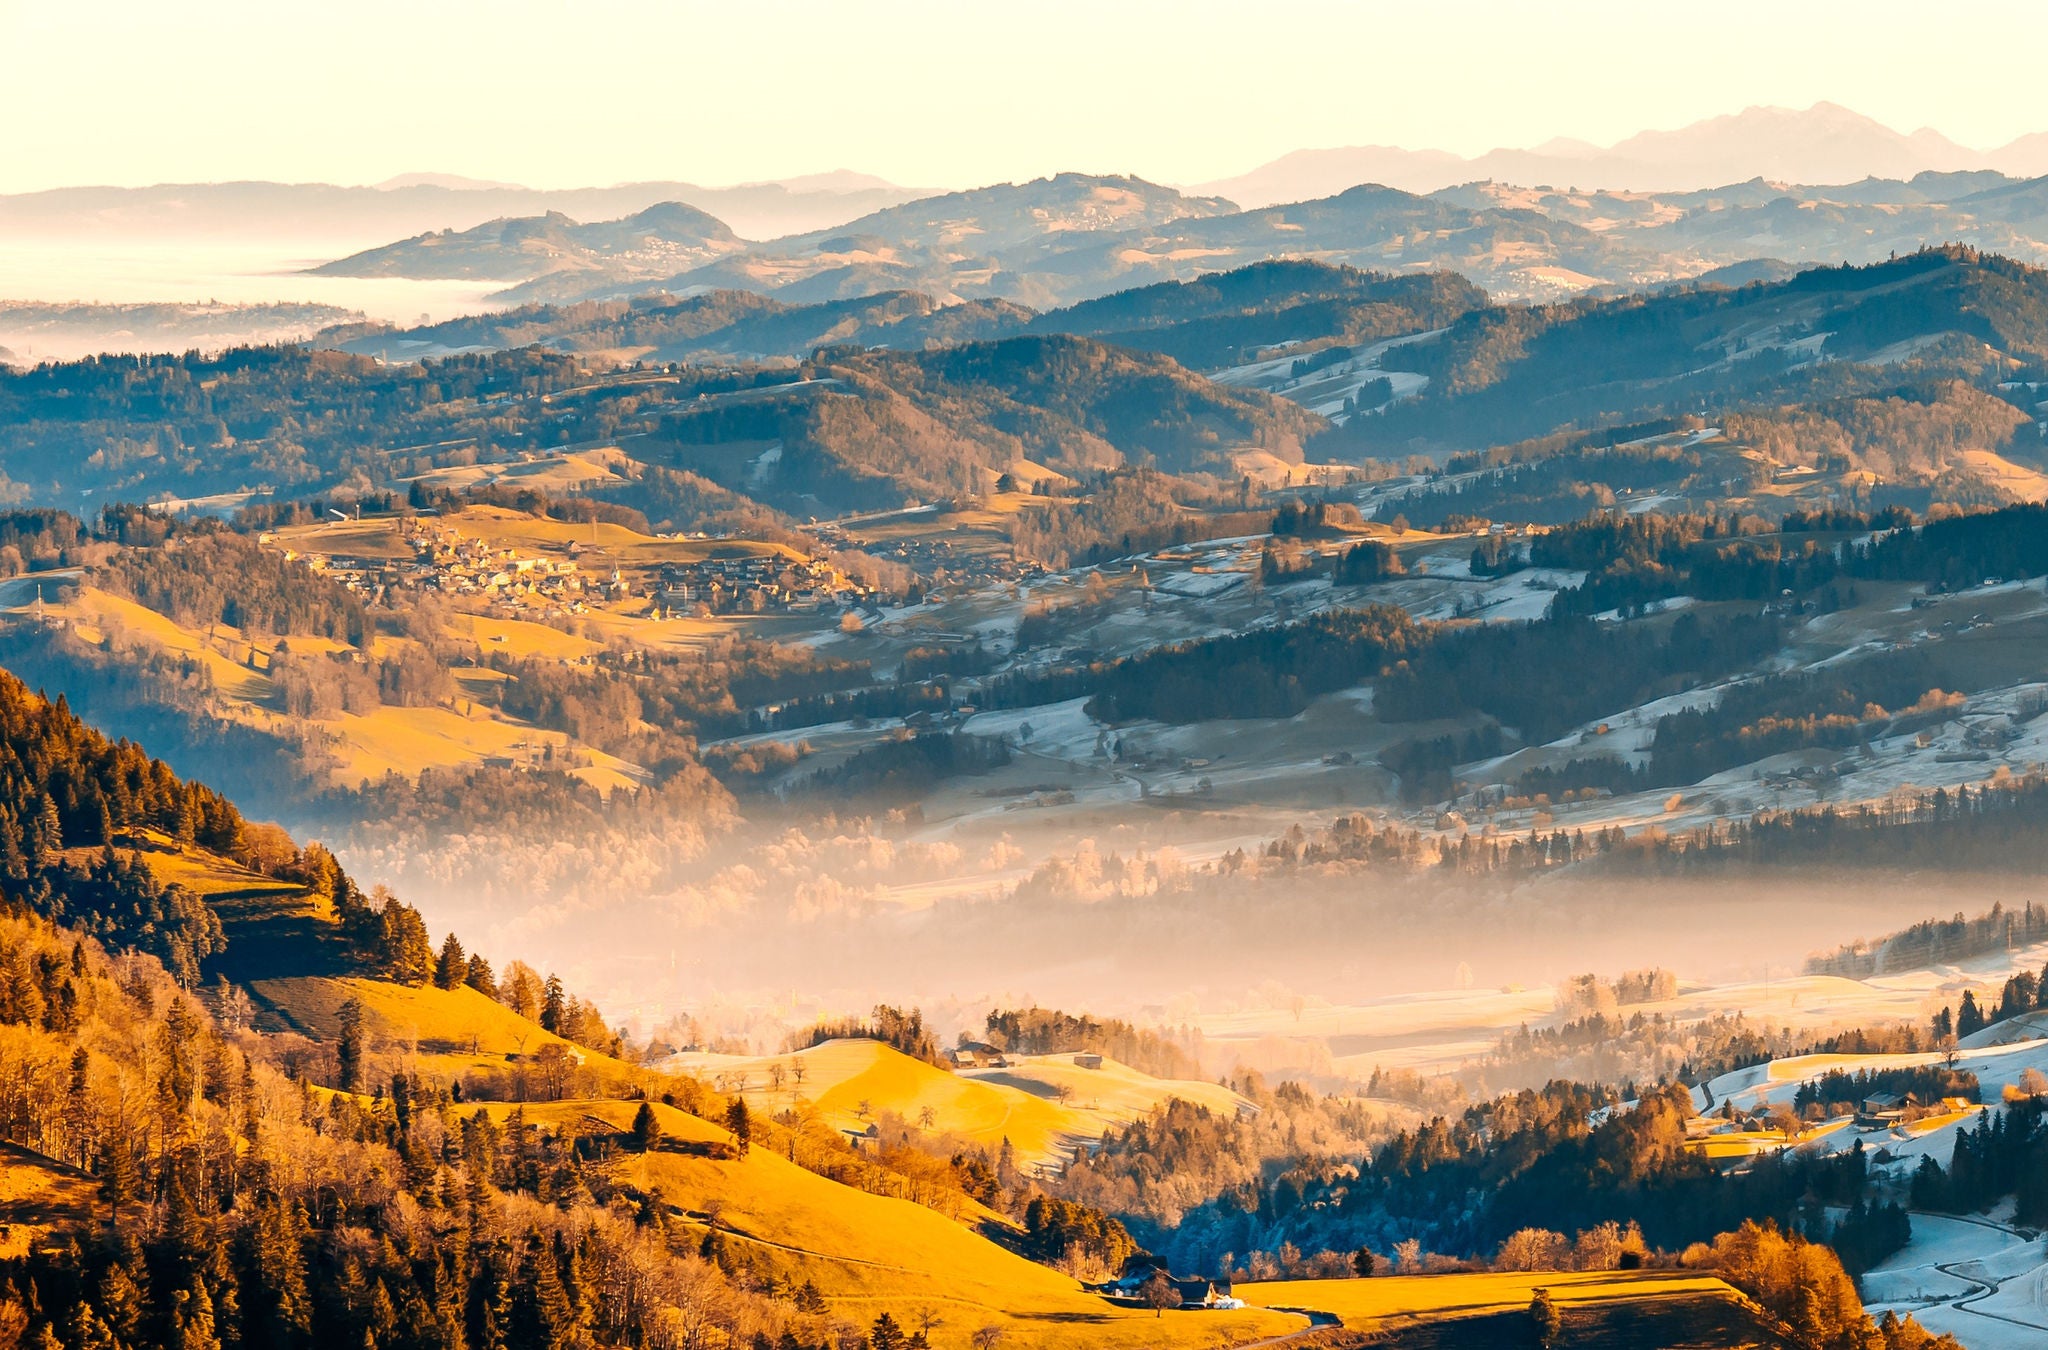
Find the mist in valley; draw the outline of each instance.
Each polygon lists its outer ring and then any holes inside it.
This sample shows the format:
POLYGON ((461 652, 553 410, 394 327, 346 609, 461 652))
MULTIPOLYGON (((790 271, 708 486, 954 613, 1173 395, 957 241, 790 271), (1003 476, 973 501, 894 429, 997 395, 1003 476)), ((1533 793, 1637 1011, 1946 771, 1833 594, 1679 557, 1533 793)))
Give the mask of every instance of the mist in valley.
MULTIPOLYGON (((558 972, 575 987, 605 991, 606 1013, 644 1028, 694 1016, 707 1035, 737 1037, 763 1053, 816 1019, 861 1014, 878 1004, 920 1008, 947 1033, 976 1029, 989 1008, 1035 1004, 1165 1026, 1229 1025, 1246 1034, 1325 1039, 1302 1024, 1307 1008, 1352 1008, 1346 1028, 1370 1039, 1379 1003, 1435 1001, 1468 1041, 1530 1020, 1525 1013, 1492 1022, 1484 995, 1509 990, 1542 1001, 1574 975, 1671 970, 1687 989, 1786 983, 1813 954, 1935 917, 2021 902, 2013 877, 1928 879, 1813 869, 1719 879, 1561 874, 1468 878, 1416 867, 1233 868, 1215 859, 1261 823, 1184 813, 1079 836, 1057 828, 922 830, 875 816, 737 823, 691 858, 659 860, 662 842, 617 840, 609 848, 527 839, 511 846, 450 837, 425 848, 345 848, 343 858, 364 879, 385 881, 422 908, 434 929, 474 934, 477 949, 558 972)), ((1876 1005, 1843 991, 1801 1009, 1797 993, 1779 1012, 1806 1030, 1857 1023, 1876 1005)), ((1738 1011, 1743 1000, 1706 997, 1696 1011, 1738 1011)))

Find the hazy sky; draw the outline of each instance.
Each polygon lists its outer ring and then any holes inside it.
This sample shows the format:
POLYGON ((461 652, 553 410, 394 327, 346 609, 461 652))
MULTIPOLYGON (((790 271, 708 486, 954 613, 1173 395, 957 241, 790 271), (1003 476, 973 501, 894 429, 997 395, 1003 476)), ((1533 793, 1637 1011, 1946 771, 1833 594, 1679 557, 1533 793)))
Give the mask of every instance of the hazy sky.
POLYGON ((1841 103, 1905 131, 1928 125, 1982 149, 2048 127, 2026 7, 1862 1, 1353 0, 1044 0, 950 5, 919 0, 727 0, 723 3, 562 0, 208 0, 101 0, 96 5, 0 0, 0 114, 8 133, 0 192, 73 184, 264 178, 362 183, 423 169, 558 187, 666 177, 713 185, 849 167, 915 186, 961 186, 1074 169, 1189 183, 1235 174, 1293 148, 1386 143, 1471 153, 1568 135, 1601 143, 1758 104, 1841 103))

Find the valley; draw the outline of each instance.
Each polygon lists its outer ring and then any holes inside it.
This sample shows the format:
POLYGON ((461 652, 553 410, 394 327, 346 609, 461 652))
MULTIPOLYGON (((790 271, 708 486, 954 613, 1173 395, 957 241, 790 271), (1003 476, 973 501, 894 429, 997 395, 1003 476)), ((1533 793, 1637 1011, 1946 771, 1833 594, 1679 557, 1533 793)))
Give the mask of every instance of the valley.
MULTIPOLYGON (((1219 1350, 2000 1350, 2048 1336, 2048 209, 2041 137, 1904 133, 1827 101, 1486 151, 1611 64, 1520 22, 1443 24, 1428 106, 1461 151, 1373 147, 1309 85, 1342 44, 1347 109, 1414 82, 1400 15, 1319 15, 1287 60, 1253 71, 1267 26, 1190 10, 1133 31, 1120 13, 887 17, 858 5, 823 16, 529 16, 508 9, 437 50, 366 11, 279 61, 253 59, 283 11, 136 105, 112 63, 20 147, 26 163, 103 115, 166 166, 234 147, 245 178, 0 192, 0 1350, 1063 1350, 1077 1346, 1219 1350), (853 128, 893 170, 739 179, 735 146, 801 141, 758 162, 810 165, 853 128), (515 149, 488 178, 367 171, 382 157, 482 138, 515 149), (1191 144, 1146 177, 1119 150, 1138 129, 1191 144), (264 117, 180 122, 195 83, 264 117), (1456 126, 1476 71, 1514 119, 1456 126), (604 30, 603 88, 565 56, 604 30), (1516 63, 1459 65, 1514 28, 1516 63), (297 167, 345 140, 347 175, 297 167), (433 109, 489 70, 491 97, 433 109)), ((1930 22, 1881 83, 1937 101, 1930 22)), ((1665 44, 1740 91, 1708 15, 1665 44)), ((1683 104, 1612 78, 1601 118, 1683 104)), ((1862 13, 1798 51, 1815 68, 1864 39, 1862 13)), ((1750 47, 1811 29, 1789 10, 1742 31, 1750 47)), ((186 55, 205 7, 148 31, 186 55)))

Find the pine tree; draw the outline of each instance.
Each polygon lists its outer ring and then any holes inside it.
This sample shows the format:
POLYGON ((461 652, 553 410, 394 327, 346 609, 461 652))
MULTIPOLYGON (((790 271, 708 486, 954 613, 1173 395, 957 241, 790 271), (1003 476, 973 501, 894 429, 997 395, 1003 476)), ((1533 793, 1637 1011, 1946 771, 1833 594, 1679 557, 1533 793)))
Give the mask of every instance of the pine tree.
POLYGON ((196 1275, 185 1289, 175 1294, 171 1317, 171 1334, 166 1350, 220 1350, 220 1341, 216 1333, 214 1304, 201 1280, 196 1275))
POLYGON ((38 809, 29 826, 27 853, 32 865, 39 868, 50 866, 64 846, 61 824, 55 800, 44 792, 38 809))
POLYGON ((436 967, 435 954, 427 929, 417 910, 394 899, 387 900, 378 917, 378 964, 383 975, 396 982, 413 986, 424 986, 434 978, 436 967))
POLYGON ((113 1121, 106 1134, 101 1160, 101 1196, 109 1205, 113 1221, 119 1224, 121 1208, 135 1198, 139 1180, 133 1147, 123 1121, 113 1121))
POLYGON ((632 1122, 631 1133, 636 1147, 642 1152, 652 1151, 659 1147, 663 1132, 651 1103, 642 1101, 632 1122))
POLYGON ((312 1309, 306 1282, 305 1245, 308 1229, 303 1212, 296 1203, 288 1204, 268 1194, 257 1202, 252 1223, 242 1232, 242 1285, 247 1294, 247 1326, 256 1343, 280 1347, 301 1344, 310 1335, 312 1309))
POLYGON ((435 971, 434 982, 442 990, 453 990, 465 984, 469 970, 468 959, 456 935, 450 931, 441 947, 435 971))
POLYGON ((522 1264, 522 1278, 515 1292, 514 1308, 515 1340, 536 1350, 551 1350, 571 1343, 575 1324, 575 1311, 563 1282, 554 1250, 538 1232, 530 1232, 527 1241, 527 1251, 522 1264))
POLYGON ((464 984, 494 999, 498 998, 499 993, 492 968, 488 961, 480 955, 472 953, 468 958, 464 984))
POLYGON ((139 1341, 147 1308, 147 1298, 131 1271, 144 1271, 141 1251, 131 1245, 124 1257, 109 1264, 99 1283, 95 1301, 107 1328, 119 1342, 132 1345, 139 1341))
POLYGON ((751 1116, 743 1096, 735 1096, 727 1107, 726 1126, 731 1133, 739 1152, 743 1155, 749 1150, 751 1142, 751 1116))
POLYGON ((91 1304, 81 1300, 64 1314, 64 1332, 63 1341, 69 1350, 121 1350, 122 1344, 102 1318, 96 1315, 91 1304))
POLYGON ((1956 1017, 1956 1033, 1958 1037, 1967 1037, 1988 1025, 1988 1020, 1975 999, 1974 991, 1965 990, 1956 1017))
POLYGON ((566 1007, 566 994, 563 984, 557 976, 550 974, 546 979, 539 1019, 540 1025, 546 1030, 557 1035, 561 1035, 566 1007))
POLYGON ((357 1091, 361 1087, 363 1067, 364 1041, 363 1025, 364 1007, 358 998, 350 997, 341 1007, 338 1014, 340 1032, 337 1044, 338 1086, 345 1091, 357 1091))

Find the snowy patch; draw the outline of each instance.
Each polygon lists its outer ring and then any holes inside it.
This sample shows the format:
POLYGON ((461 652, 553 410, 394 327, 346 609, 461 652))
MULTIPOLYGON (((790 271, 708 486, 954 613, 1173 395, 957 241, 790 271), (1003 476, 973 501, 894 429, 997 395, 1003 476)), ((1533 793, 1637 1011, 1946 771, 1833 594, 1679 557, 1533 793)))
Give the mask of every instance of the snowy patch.
POLYGON ((1197 599, 1213 597, 1243 585, 1248 579, 1248 574, 1241 572, 1189 572, 1172 574, 1155 582, 1152 589, 1166 594, 1197 599))

